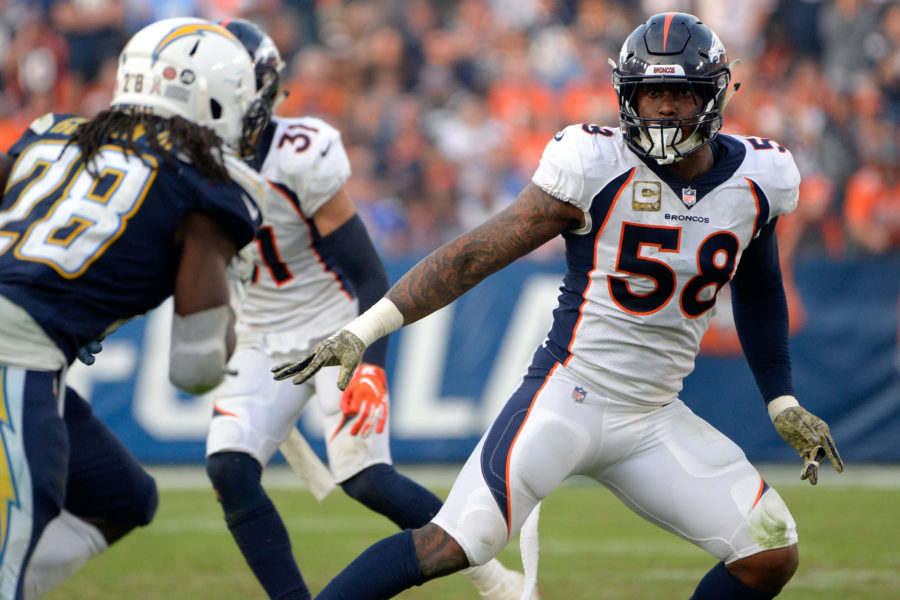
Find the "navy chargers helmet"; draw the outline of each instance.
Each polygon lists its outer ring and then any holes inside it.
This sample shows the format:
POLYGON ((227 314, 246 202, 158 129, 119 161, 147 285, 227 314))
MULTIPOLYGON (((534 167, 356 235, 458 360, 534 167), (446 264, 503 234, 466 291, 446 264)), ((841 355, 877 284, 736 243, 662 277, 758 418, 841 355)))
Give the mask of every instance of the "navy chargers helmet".
POLYGON ((725 48, 715 33, 694 15, 670 12, 657 14, 634 30, 624 42, 613 72, 613 84, 620 106, 620 126, 626 142, 632 150, 661 164, 676 162, 715 139, 722 124, 722 113, 727 100, 726 93, 731 76, 725 48), (687 84, 698 108, 695 114, 686 118, 642 118, 637 111, 637 92, 642 84, 687 84))
POLYGON ((230 32, 241 42, 248 52, 255 71, 257 95, 267 109, 264 114, 258 114, 263 129, 267 125, 278 101, 286 94, 279 94, 281 79, 281 73, 284 68, 284 62, 273 40, 251 21, 243 19, 222 20, 219 24, 230 32))

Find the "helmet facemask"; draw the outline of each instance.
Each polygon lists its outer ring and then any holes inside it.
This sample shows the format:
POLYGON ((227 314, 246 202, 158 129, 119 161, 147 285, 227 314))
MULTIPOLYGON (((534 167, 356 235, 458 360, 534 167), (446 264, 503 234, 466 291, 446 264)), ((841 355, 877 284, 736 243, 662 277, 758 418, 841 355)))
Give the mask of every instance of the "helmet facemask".
POLYGON ((243 116, 241 135, 237 149, 238 154, 244 159, 251 162, 257 158, 257 151, 256 146, 260 136, 270 122, 272 113, 269 105, 264 99, 257 97, 252 102, 250 106, 243 116))
POLYGON ((664 165, 677 162, 711 142, 722 126, 722 111, 723 101, 730 79, 728 72, 722 72, 715 78, 715 82, 695 81, 683 78, 659 78, 647 77, 638 82, 623 83, 618 75, 614 75, 614 86, 619 97, 620 107, 620 126, 625 134, 626 141, 635 151, 664 165), (638 113, 637 102, 638 93, 642 86, 661 85, 686 85, 690 90, 696 109, 693 114, 685 117, 663 118, 658 116, 644 117, 638 113))
POLYGON ((280 72, 283 67, 283 63, 276 53, 277 62, 264 59, 259 63, 253 56, 257 91, 255 99, 244 115, 242 134, 238 153, 246 160, 252 162, 256 160, 258 151, 256 147, 259 137, 269 124, 277 103, 284 96, 279 94, 280 86, 280 72))
POLYGON ((254 67, 256 87, 256 97, 245 114, 243 121, 243 128, 239 151, 244 159, 252 163, 258 158, 257 143, 262 132, 269 124, 278 102, 287 94, 280 91, 281 73, 284 68, 284 63, 273 40, 254 23, 245 19, 235 19, 221 22, 222 26, 234 34, 243 45, 249 54, 254 67))

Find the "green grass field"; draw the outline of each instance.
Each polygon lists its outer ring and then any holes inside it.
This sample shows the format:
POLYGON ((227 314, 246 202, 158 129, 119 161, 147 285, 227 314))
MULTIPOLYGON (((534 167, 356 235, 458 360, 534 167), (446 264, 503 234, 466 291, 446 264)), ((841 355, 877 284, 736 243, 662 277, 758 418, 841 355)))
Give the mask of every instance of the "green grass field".
MULTIPOLYGON (((688 598, 700 578, 715 561, 697 548, 636 518, 602 487, 577 482, 562 487, 545 500, 541 515, 539 585, 544 600, 688 598)), ((160 509, 153 524, 127 537, 49 595, 50 600, 265 600, 265 595, 252 576, 225 527, 219 507, 208 489, 173 489, 162 486, 160 509)), ((775 483, 797 520, 801 539, 801 568, 780 598, 787 600, 880 600, 900 598, 900 554, 896 547, 900 526, 900 488, 827 485, 836 475, 827 471, 816 489, 805 484, 775 483)), ((303 488, 277 487, 270 494, 285 518, 304 577, 314 593, 369 544, 396 531, 387 520, 360 507, 337 490, 319 505, 303 488)), ((475 599, 478 595, 462 576, 455 574, 402 594, 400 598, 427 600, 475 599)), ((505 564, 521 570, 517 539, 499 557, 505 564)), ((446 495, 447 485, 431 486, 438 495, 446 495)))

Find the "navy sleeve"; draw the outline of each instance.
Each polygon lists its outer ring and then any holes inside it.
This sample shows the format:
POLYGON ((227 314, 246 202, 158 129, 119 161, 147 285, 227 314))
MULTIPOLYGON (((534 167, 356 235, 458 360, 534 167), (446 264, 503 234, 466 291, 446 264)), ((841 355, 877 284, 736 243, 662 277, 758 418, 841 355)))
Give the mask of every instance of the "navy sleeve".
POLYGON ((195 204, 198 209, 212 216, 229 233, 238 249, 252 242, 256 233, 262 221, 262 215, 252 198, 236 183, 215 182, 208 195, 200 196, 195 199, 195 204))
POLYGON ((780 267, 775 229, 776 219, 766 225, 745 251, 731 284, 734 321, 742 348, 753 375, 766 403, 781 395, 794 395, 788 337, 788 311, 780 267))
POLYGON ((179 164, 177 170, 159 169, 157 176, 157 186, 166 190, 166 194, 179 216, 192 211, 203 212, 213 218, 223 229, 239 249, 253 241, 256 231, 261 223, 261 214, 255 202, 238 183, 221 181, 213 182, 203 177, 188 164, 179 164))
MULTIPOLYGON (((355 215, 322 239, 324 246, 353 286, 357 295, 361 314, 384 296, 388 289, 389 283, 385 269, 359 215, 355 215)), ((374 342, 366 351, 362 361, 382 367, 385 365, 388 341, 388 335, 374 342)))

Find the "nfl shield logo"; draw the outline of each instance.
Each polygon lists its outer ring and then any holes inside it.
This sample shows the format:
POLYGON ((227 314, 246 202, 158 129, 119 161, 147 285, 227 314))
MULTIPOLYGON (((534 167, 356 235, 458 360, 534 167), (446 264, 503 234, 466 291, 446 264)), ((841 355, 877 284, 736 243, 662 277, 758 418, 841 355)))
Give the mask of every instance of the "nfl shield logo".
POLYGON ((572 396, 575 402, 580 403, 584 401, 586 397, 586 392, 583 388, 575 386, 572 396))
POLYGON ((690 187, 686 187, 682 189, 682 202, 686 207, 690 208, 697 202, 696 190, 690 187))

